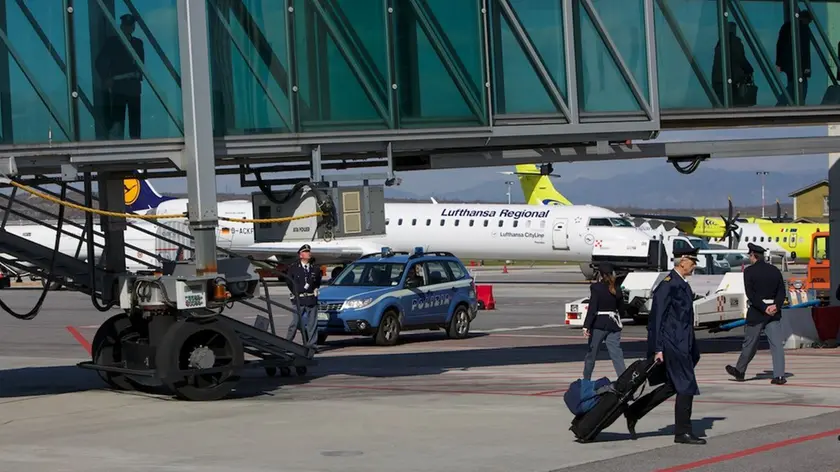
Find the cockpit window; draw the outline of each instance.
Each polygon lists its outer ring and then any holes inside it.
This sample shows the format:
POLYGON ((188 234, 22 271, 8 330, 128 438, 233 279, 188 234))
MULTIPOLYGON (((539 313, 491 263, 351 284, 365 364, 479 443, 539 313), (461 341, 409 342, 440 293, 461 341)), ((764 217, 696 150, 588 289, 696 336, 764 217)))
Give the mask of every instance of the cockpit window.
POLYGON ((611 227, 612 225, 609 218, 591 218, 589 221, 588 226, 604 226, 611 227))
POLYGON ((613 226, 620 227, 634 227, 633 223, 627 219, 623 218, 610 218, 609 220, 612 224, 613 226))

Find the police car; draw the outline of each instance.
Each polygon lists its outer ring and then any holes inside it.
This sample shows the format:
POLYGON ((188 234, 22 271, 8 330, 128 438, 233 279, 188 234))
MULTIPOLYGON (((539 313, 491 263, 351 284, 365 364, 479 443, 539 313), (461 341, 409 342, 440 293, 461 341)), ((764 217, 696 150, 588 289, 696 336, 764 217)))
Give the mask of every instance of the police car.
POLYGON ((449 337, 459 339, 465 338, 477 313, 477 300, 474 280, 458 258, 447 252, 424 253, 420 247, 414 253, 394 252, 384 247, 380 253, 366 255, 349 265, 328 285, 321 288, 319 294, 318 321, 319 327, 318 342, 323 344, 329 335, 372 335, 377 345, 396 345, 400 331, 423 329, 444 329, 449 337))

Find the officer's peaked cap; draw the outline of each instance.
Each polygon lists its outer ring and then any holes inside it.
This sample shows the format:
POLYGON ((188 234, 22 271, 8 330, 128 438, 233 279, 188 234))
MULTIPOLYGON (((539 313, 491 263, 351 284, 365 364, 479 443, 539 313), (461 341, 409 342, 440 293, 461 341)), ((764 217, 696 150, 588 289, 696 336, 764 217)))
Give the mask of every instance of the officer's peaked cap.
POLYGON ((298 253, 307 252, 311 251, 311 248, 309 244, 303 244, 298 251, 298 253))
POLYGON ((677 258, 685 257, 696 260, 698 255, 699 248, 682 248, 678 249, 674 249, 674 257, 677 258))
POLYGON ((758 245, 749 242, 748 247, 748 251, 757 254, 762 254, 765 252, 765 248, 762 247, 758 245))

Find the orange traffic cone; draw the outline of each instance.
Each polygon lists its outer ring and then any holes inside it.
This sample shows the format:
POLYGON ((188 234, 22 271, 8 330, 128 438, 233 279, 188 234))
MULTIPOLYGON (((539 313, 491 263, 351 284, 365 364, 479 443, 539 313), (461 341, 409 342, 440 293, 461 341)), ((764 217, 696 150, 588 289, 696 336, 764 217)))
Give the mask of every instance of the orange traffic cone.
POLYGON ((507 274, 508 272, 508 270, 506 264, 503 265, 503 269, 502 273, 507 274))

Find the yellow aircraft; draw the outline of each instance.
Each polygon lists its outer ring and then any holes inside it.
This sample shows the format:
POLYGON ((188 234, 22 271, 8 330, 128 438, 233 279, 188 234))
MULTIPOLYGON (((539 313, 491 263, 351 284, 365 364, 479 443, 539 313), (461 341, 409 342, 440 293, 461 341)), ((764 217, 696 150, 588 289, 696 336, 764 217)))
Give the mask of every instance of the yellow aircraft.
MULTIPOLYGON (((522 189, 526 199, 526 203, 534 205, 572 205, 570 201, 556 190, 550 179, 551 171, 547 166, 538 166, 534 164, 527 165, 517 165, 514 174, 518 175, 522 189)), ((668 216, 644 214, 630 214, 631 217, 673 223, 682 232, 700 237, 715 238, 724 237, 726 225, 722 217, 703 216, 699 217, 683 216, 668 216)), ((751 222, 746 218, 735 220, 741 222, 751 222)))
MULTIPOLYGON (((747 217, 742 218, 739 213, 733 216, 733 205, 729 199, 728 217, 720 216, 704 216, 696 217, 676 215, 629 214, 630 217, 674 223, 681 232, 709 239, 710 242, 724 244, 733 249, 747 249, 747 243, 755 243, 770 251, 784 251, 789 259, 809 258, 812 251, 810 247, 812 235, 816 232, 828 232, 828 224, 776 222, 769 218, 747 217)), ((572 205, 571 201, 557 191, 550 179, 552 167, 531 165, 517 165, 514 174, 518 176, 527 203, 534 205, 572 205)), ((777 200, 777 221, 782 219, 780 205, 777 200)), ((818 251, 825 249, 813 248, 818 251)))

